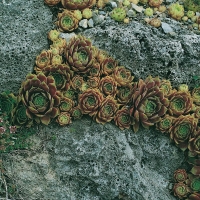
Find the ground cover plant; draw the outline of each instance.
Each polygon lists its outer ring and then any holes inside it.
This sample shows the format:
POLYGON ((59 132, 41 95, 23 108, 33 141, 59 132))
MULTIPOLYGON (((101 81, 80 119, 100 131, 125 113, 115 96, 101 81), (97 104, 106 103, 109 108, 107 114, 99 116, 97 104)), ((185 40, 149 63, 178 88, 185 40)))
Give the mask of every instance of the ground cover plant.
MULTIPOLYGON (((10 151, 16 148, 25 148, 27 144, 22 142, 28 136, 27 132, 34 133, 31 128, 36 124, 41 124, 48 125, 53 121, 62 126, 66 126, 85 115, 89 115, 98 123, 104 124, 110 122, 115 123, 121 130, 131 128, 136 133, 142 125, 145 128, 154 127, 161 132, 167 135, 176 146, 186 153, 186 161, 189 165, 188 169, 177 169, 174 173, 174 184, 171 192, 179 199, 200 200, 200 129, 199 125, 200 113, 200 86, 198 83, 192 88, 185 84, 181 84, 178 88, 172 88, 171 84, 169 80, 162 80, 158 77, 149 76, 144 80, 140 79, 136 81, 131 71, 122 66, 106 52, 95 47, 90 40, 81 35, 74 36, 68 42, 64 39, 59 37, 60 33, 58 30, 51 30, 47 36, 51 43, 49 50, 44 50, 37 56, 33 72, 27 75, 19 90, 19 94, 16 95, 8 91, 1 93, 0 98, 0 131, 1 135, 0 142, 0 151, 5 152, 10 151), (27 130, 21 132, 17 133, 17 130, 27 130)), ((64 11, 64 14, 59 14, 57 24, 60 31, 68 32, 77 28, 77 19, 74 18, 74 12, 78 16, 80 12, 64 11)), ((62 1, 63 7, 67 7, 79 9, 78 5, 72 4, 71 1, 62 1)), ((85 1, 84 9, 89 8, 93 5, 95 1, 85 1)), ((196 83, 200 77, 194 77, 196 83)), ((84 16, 90 15, 89 10, 84 16)), ((51 1, 52 6, 57 1, 51 1)))

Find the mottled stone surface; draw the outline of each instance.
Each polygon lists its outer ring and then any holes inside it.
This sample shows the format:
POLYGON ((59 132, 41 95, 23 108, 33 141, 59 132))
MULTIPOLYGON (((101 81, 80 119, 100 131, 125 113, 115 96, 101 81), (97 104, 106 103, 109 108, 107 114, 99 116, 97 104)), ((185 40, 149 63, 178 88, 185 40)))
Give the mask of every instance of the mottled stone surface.
MULTIPOLYGON (((17 151, 2 155, 7 175, 15 182, 19 194, 12 199, 37 200, 115 200, 119 199, 140 200, 171 200, 176 199, 169 193, 168 186, 174 170, 178 168, 184 160, 183 153, 170 142, 168 137, 152 129, 148 130, 141 129, 136 135, 131 131, 121 131, 112 124, 100 125, 92 122, 90 118, 84 117, 81 121, 77 121, 68 127, 61 128, 54 125, 39 128, 37 135, 30 138, 32 142, 32 150, 17 151)), ((82 32, 87 36, 100 48, 108 51, 110 55, 117 59, 120 65, 124 65, 133 71, 135 79, 144 78, 148 75, 159 76, 163 78, 168 78, 173 82, 174 86, 180 83, 190 83, 193 75, 199 75, 200 63, 200 36, 181 28, 178 23, 172 20, 168 22, 177 34, 172 36, 163 33, 162 28, 156 29, 133 20, 130 24, 119 24, 107 18, 103 23, 96 27, 82 32)), ((33 1, 15 0, 2 0, 0 4, 0 68, 0 86, 0 91, 7 89, 17 93, 21 83, 27 73, 31 72, 34 66, 35 58, 42 50, 48 48, 48 43, 46 37, 47 32, 53 27, 51 9, 44 5, 42 0, 33 1)))
POLYGON ((45 128, 40 128, 38 135, 31 138, 33 144, 32 151, 19 151, 16 155, 16 152, 8 155, 4 155, 4 162, 8 175, 14 179, 18 188, 20 188, 25 199, 30 199, 75 200, 111 200, 118 199, 119 194, 126 194, 130 200, 147 200, 151 199, 162 200, 170 200, 175 199, 170 194, 168 189, 169 181, 172 177, 172 172, 184 161, 183 153, 170 143, 169 138, 158 132, 143 129, 136 134, 129 130, 121 131, 113 124, 100 125, 85 116, 82 120, 73 122, 69 127, 57 127, 53 125, 45 128))
POLYGON ((52 13, 48 7, 44 5, 43 0, 33 0, 29 1, 17 0, 1 0, 0 3, 0 69, 0 90, 1 92, 6 89, 17 93, 22 81, 28 73, 32 72, 35 64, 35 59, 38 54, 44 49, 48 48, 47 34, 53 26, 52 19, 52 13))

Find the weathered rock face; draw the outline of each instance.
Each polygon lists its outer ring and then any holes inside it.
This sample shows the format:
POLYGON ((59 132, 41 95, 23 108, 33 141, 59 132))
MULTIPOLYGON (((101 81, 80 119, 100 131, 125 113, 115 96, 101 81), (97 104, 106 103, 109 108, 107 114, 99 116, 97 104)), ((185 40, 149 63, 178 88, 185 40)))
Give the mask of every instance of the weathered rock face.
POLYGON ((127 199, 136 200, 145 200, 149 199, 168 200, 175 199, 170 194, 168 189, 169 181, 172 176, 174 170, 179 167, 184 158, 182 152, 172 145, 167 137, 158 132, 150 130, 142 130, 135 134, 131 130, 121 131, 113 124, 100 125, 94 122, 88 117, 78 121, 74 121, 72 125, 63 128, 54 126, 41 128, 38 135, 31 138, 33 145, 32 151, 20 151, 16 154, 8 154, 4 159, 8 162, 4 162, 8 175, 12 177, 16 180, 16 184, 20 189, 23 194, 24 199, 44 199, 61 200, 76 199, 74 200, 92 199, 101 200, 99 199, 111 200, 116 199, 121 194, 127 195, 127 199), (45 139, 43 138, 50 138, 42 144, 45 139), (50 140, 53 136, 54 141, 50 140))
MULTIPOLYGON (((40 127, 38 134, 30 138, 33 144, 32 150, 20 151, 2 155, 8 176, 12 178, 20 192, 21 197, 17 196, 12 198, 54 200, 112 200, 116 199, 145 200, 169 200, 176 199, 169 193, 168 186, 174 170, 180 166, 184 159, 183 153, 170 143, 169 138, 154 130, 146 130, 142 129, 135 135, 132 130, 122 131, 112 124, 100 125, 85 116, 82 120, 73 122, 70 126, 62 128, 55 125, 47 127, 40 127)), ((144 78, 148 75, 159 76, 163 78, 170 78, 174 85, 181 83, 190 83, 191 77, 199 74, 200 62, 200 36, 185 30, 178 29, 176 23, 169 24, 178 32, 176 36, 165 35, 161 29, 152 28, 137 22, 133 22, 128 25, 117 24, 108 18, 104 23, 95 28, 84 31, 83 34, 91 38, 99 48, 107 50, 109 54, 119 60, 120 64, 132 70, 136 78, 144 78)), ((52 20, 52 14, 47 6, 43 6, 43 0, 32 1, 12 0, 8 2, 4 0, 0 5, 0 15, 2 19, 0 34, 1 47, 0 49, 1 57, 0 61, 1 65, 0 76, 1 92, 7 89, 17 93, 21 83, 27 73, 32 72, 36 56, 44 49, 48 48, 46 35, 53 25, 52 20)))

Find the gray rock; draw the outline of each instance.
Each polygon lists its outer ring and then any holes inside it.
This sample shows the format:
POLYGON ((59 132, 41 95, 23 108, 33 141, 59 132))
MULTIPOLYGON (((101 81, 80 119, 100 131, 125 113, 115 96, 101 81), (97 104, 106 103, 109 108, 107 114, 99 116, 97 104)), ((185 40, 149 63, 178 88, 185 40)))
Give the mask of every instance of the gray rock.
POLYGON ((93 19, 89 19, 88 22, 88 26, 91 27, 89 28, 94 27, 94 23, 93 19))
POLYGON ((133 9, 140 13, 145 9, 141 6, 137 6, 136 4, 131 3, 133 9))
POLYGON ((168 23, 162 22, 161 25, 164 32, 167 33, 174 32, 174 31, 168 23))
POLYGON ((117 7, 117 3, 113 1, 109 2, 112 7, 112 8, 116 8, 117 7))
POLYGON ((76 36, 77 35, 73 32, 71 33, 62 33, 58 36, 61 38, 65 38, 68 43, 69 41, 72 37, 76 36))
POLYGON ((84 27, 82 28, 87 28, 88 26, 88 20, 86 19, 84 19, 79 22, 79 26, 84 27))
POLYGON ((105 17, 104 15, 100 15, 96 14, 92 16, 94 17, 92 18, 94 23, 96 24, 94 25, 100 24, 104 21, 105 17))
POLYGON ((129 17, 135 17, 136 16, 136 12, 132 10, 128 10, 127 15, 129 17))

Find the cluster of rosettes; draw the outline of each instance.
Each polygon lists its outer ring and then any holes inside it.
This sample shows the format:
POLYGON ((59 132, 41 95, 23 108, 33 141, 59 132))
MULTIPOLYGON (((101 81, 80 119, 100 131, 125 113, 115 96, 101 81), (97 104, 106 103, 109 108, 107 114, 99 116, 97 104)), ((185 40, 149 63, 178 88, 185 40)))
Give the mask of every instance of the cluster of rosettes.
POLYGON ((54 6, 58 4, 61 5, 62 9, 62 10, 59 14, 58 12, 57 20, 56 24, 58 28, 61 32, 71 32, 78 28, 79 23, 81 19, 90 19, 93 15, 91 8, 95 5, 99 8, 103 8, 106 4, 109 1, 107 0, 97 0, 99 1, 93 0, 48 0, 44 0, 45 4, 49 5, 50 6, 54 6))
POLYGON ((174 178, 175 184, 174 182, 172 193, 173 191, 174 196, 178 197, 179 199, 192 200, 200 200, 200 172, 199 174, 200 170, 197 166, 191 169, 191 173, 187 173, 185 169, 179 169, 174 172, 174 178))
POLYGON ((4 113, 12 119, 10 122, 18 128, 23 126, 28 127, 32 126, 34 122, 47 125, 54 120, 62 126, 70 124, 73 119, 80 119, 83 114, 88 114, 97 122, 103 124, 113 121, 121 130, 132 127, 135 133, 139 130, 141 124, 145 129, 154 126, 161 132, 169 135, 172 141, 182 150, 188 152, 188 163, 192 165, 191 174, 186 175, 178 170, 175 174, 177 183, 174 186, 174 195, 180 198, 186 198, 199 200, 199 195, 195 193, 200 192, 200 130, 199 126, 200 112, 200 87, 195 87, 190 92, 186 84, 180 85, 178 89, 173 89, 169 80, 162 80, 157 77, 154 78, 150 76, 145 79, 134 82, 134 77, 130 70, 126 69, 124 66, 120 66, 116 60, 108 55, 105 51, 100 50, 92 45, 91 41, 83 36, 76 36, 71 38, 68 43, 63 39, 59 37, 59 31, 52 30, 47 34, 52 43, 49 50, 43 50, 36 58, 34 73, 28 74, 26 78, 22 83, 17 97, 8 92, 0 94, 0 107, 4 113), (183 181, 180 177, 182 176, 186 177, 183 181))

